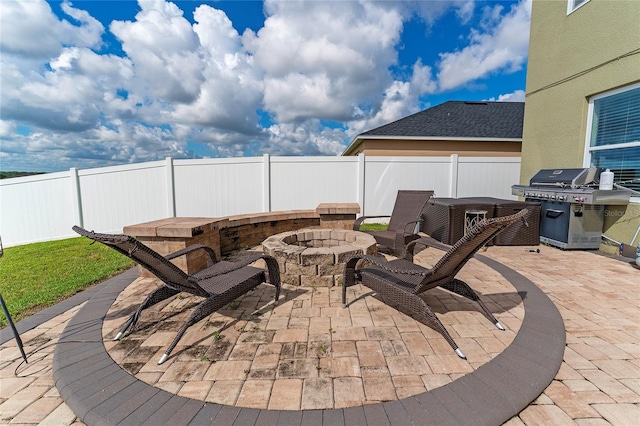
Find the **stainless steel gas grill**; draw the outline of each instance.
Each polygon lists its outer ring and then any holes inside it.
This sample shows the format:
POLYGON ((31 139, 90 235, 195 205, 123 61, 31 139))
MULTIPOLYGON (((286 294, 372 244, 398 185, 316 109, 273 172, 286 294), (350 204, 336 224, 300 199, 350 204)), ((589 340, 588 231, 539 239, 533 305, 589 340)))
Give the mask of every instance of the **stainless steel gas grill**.
POLYGON ((598 249, 600 245, 603 226, 605 205, 625 205, 629 203, 630 195, 629 191, 619 189, 609 190, 598 190, 598 181, 601 170, 597 168, 585 168, 581 169, 543 169, 538 172, 530 179, 529 186, 519 185, 512 185, 512 194, 517 196, 524 197, 526 201, 541 201, 540 242, 564 249, 598 249))

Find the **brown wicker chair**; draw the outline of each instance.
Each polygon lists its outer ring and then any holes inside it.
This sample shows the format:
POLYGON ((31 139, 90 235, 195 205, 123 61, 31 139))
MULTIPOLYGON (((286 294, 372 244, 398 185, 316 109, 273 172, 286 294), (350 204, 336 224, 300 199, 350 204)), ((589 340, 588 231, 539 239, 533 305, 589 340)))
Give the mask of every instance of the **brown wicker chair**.
POLYGON ((508 226, 526 215, 528 211, 524 209, 517 213, 509 216, 482 220, 457 242, 451 247, 427 236, 410 242, 407 247, 405 258, 387 261, 375 256, 365 255, 355 256, 346 263, 343 283, 342 296, 343 307, 347 307, 346 298, 346 289, 357 281, 377 292, 385 303, 406 309, 420 321, 440 332, 460 358, 467 359, 444 326, 419 294, 435 287, 441 287, 477 302, 486 315, 499 329, 504 330, 502 326, 477 295, 465 282, 455 278, 456 274, 478 250, 508 226), (417 245, 430 246, 447 250, 440 260, 430 269, 413 263, 413 253, 417 245), (362 259, 368 261, 359 263, 362 259))
POLYGON ((193 245, 166 256, 162 256, 131 236, 123 235, 99 234, 74 226, 73 230, 81 235, 104 244, 127 256, 147 269, 163 281, 164 285, 152 291, 126 323, 114 340, 120 339, 129 328, 133 330, 143 310, 181 292, 186 292, 205 298, 191 314, 158 362, 159 365, 165 361, 188 328, 264 282, 270 283, 276 287, 275 303, 277 303, 281 287, 278 262, 272 257, 258 252, 245 256, 237 262, 217 261, 215 253, 212 249, 203 245, 193 245), (169 260, 197 250, 204 250, 211 266, 189 276, 169 260), (262 258, 266 265, 267 270, 249 265, 262 258))
POLYGON ((415 231, 416 225, 422 221, 422 216, 426 207, 428 200, 434 195, 434 191, 422 190, 399 190, 391 216, 362 216, 355 221, 353 229, 360 232, 360 227, 364 220, 374 218, 389 218, 389 222, 387 230, 379 231, 363 231, 375 237, 377 243, 388 248, 396 255, 404 256, 404 248, 411 241, 419 237, 415 231))

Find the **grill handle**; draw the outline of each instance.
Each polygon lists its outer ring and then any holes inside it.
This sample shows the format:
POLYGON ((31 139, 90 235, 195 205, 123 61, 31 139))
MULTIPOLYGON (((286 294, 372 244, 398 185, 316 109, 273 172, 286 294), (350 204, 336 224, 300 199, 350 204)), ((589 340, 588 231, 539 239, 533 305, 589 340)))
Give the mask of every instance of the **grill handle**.
POLYGON ((561 216, 561 215, 565 212, 561 210, 549 209, 546 212, 546 217, 550 218, 555 219, 561 216))

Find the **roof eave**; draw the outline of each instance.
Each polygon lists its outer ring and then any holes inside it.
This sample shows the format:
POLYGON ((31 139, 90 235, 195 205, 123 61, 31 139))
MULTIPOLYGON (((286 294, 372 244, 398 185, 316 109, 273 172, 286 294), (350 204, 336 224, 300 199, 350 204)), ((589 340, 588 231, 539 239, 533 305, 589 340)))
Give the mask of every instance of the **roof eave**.
POLYGON ((356 136, 343 152, 341 155, 344 156, 350 155, 350 153, 354 151, 357 147, 361 143, 362 139, 361 135, 357 136, 356 136))
POLYGON ((374 135, 368 135, 364 136, 360 136, 357 138, 365 139, 388 140, 417 140, 438 141, 442 140, 451 141, 516 141, 521 141, 523 138, 509 138, 487 137, 462 137, 458 136, 454 137, 436 136, 396 136, 374 135))
POLYGON ((461 141, 484 142, 522 142, 522 138, 509 138, 487 137, 456 137, 434 136, 410 136, 364 135, 358 135, 340 155, 345 156, 349 155, 365 140, 404 140, 427 141, 461 141))

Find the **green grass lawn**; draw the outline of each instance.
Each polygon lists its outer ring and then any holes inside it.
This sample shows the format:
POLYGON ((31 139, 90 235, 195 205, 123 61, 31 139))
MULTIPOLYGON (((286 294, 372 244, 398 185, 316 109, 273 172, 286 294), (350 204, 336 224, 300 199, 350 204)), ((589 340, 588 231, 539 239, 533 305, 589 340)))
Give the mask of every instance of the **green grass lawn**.
MULTIPOLYGON (((14 322, 18 321, 119 273, 134 265, 132 261, 110 248, 98 243, 90 245, 91 241, 85 238, 73 238, 64 240, 31 244, 20 246, 5 248, 4 255, 0 260, 0 290, 14 322)), ((0 317, 0 329, 9 325, 3 313, 0 317)))
POLYGON ((388 225, 387 224, 377 223, 365 223, 361 225, 359 229, 362 231, 375 231, 386 230, 388 225))

